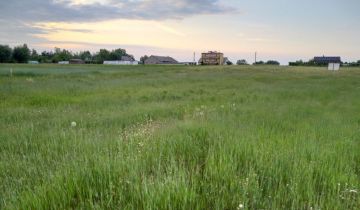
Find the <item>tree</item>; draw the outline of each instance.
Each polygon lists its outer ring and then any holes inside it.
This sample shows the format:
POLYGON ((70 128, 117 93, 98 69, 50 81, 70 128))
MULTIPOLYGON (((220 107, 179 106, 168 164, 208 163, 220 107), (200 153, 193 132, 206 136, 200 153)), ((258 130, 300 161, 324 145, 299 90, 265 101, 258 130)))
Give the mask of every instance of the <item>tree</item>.
POLYGON ((229 60, 227 60, 226 63, 226 65, 233 65, 233 63, 229 60))
POLYGON ((266 63, 263 61, 258 61, 253 64, 255 65, 262 65, 266 63))
POLYGON ((39 59, 40 61, 39 56, 36 50, 34 49, 32 49, 30 57, 31 60, 35 61, 39 61, 39 59))
POLYGON ((68 61, 73 58, 73 54, 69 51, 64 49, 62 50, 59 48, 55 48, 55 53, 52 59, 52 62, 55 63, 59 62, 60 61, 68 61))
POLYGON ((30 51, 26 44, 23 44, 25 45, 15 47, 13 51, 13 55, 12 56, 15 61, 19 63, 24 63, 28 62, 28 61, 30 57, 30 51))
POLYGON ((303 66, 307 64, 302 60, 300 60, 293 62, 289 62, 289 66, 303 66))
POLYGON ((145 62, 149 57, 146 55, 145 55, 140 58, 140 62, 141 64, 145 64, 145 62))
POLYGON ((95 59, 96 63, 101 64, 106 60, 110 60, 110 52, 108 50, 104 49, 100 49, 100 50, 97 54, 96 52, 95 59))
POLYGON ((39 61, 43 63, 51 63, 53 59, 54 53, 52 52, 43 51, 39 56, 39 61))
POLYGON ((88 63, 91 63, 93 57, 90 51, 83 51, 82 53, 81 51, 79 55, 80 59, 81 59, 88 63))
POLYGON ((112 50, 110 53, 109 58, 111 60, 121 60, 122 56, 126 56, 127 54, 125 49, 123 49, 119 48, 119 49, 112 50))
POLYGON ((9 46, 5 45, 0 45, 0 63, 6 63, 11 61, 12 50, 9 46))
POLYGON ((244 59, 240 59, 242 60, 238 60, 236 64, 239 65, 248 65, 247 61, 244 59))
POLYGON ((268 65, 280 65, 280 62, 274 60, 270 60, 265 63, 268 65))

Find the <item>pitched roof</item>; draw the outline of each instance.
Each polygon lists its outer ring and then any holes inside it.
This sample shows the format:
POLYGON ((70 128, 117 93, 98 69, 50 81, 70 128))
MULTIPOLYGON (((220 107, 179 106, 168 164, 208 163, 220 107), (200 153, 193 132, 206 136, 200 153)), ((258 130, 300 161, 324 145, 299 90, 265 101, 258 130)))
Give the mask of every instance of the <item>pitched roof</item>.
POLYGON ((135 59, 133 57, 129 56, 122 56, 121 59, 121 61, 135 61, 135 59))
POLYGON ((167 63, 171 64, 175 64, 179 62, 177 61, 173 58, 168 56, 156 56, 152 55, 146 60, 149 61, 159 63, 165 64, 167 63))

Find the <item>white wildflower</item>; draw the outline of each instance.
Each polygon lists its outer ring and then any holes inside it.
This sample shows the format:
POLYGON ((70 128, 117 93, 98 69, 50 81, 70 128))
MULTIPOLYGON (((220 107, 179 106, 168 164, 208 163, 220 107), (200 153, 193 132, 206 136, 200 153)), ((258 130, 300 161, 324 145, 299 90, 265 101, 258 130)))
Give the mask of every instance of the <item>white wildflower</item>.
POLYGON ((76 127, 77 125, 77 123, 73 121, 72 123, 71 121, 71 127, 76 127))
POLYGON ((349 189, 349 193, 357 193, 359 192, 355 189, 351 189, 350 191, 349 189))
POLYGON ((239 204, 239 207, 238 205, 237 210, 243 209, 244 207, 244 205, 243 204, 239 204))

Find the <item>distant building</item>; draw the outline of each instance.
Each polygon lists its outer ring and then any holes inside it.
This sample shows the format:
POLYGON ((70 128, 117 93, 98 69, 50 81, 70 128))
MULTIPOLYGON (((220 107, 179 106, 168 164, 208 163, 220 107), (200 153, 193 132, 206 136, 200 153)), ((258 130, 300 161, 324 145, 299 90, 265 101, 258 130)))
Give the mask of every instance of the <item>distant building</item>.
POLYGON ((153 55, 151 56, 143 62, 145 63, 143 64, 179 64, 178 61, 177 62, 174 58, 167 56, 155 56, 153 55))
POLYGON ((37 61, 28 61, 28 64, 39 64, 39 62, 37 61))
POLYGON ((193 66, 194 64, 194 66, 198 64, 195 62, 180 62, 179 64, 185 65, 189 65, 193 66))
POLYGON ((58 64, 62 65, 66 65, 69 64, 69 61, 59 61, 58 64))
POLYGON ((68 62, 71 64, 85 64, 85 62, 81 59, 72 59, 68 62))
POLYGON ((321 56, 323 57, 314 57, 314 63, 320 65, 328 65, 330 63, 341 63, 342 61, 341 62, 341 57, 334 56, 330 57, 326 56, 321 56))
POLYGON ((135 60, 132 56, 123 56, 122 55, 121 60, 105 61, 102 63, 105 65, 138 65, 139 63, 139 62, 135 60))
POLYGON ((124 61, 121 60, 117 61, 104 61, 103 64, 106 65, 137 65, 140 63, 137 61, 124 61))
POLYGON ((121 61, 129 61, 134 62, 135 61, 134 57, 130 56, 122 56, 121 59, 121 61))
POLYGON ((224 54, 220 52, 212 51, 210 51, 206 53, 202 53, 201 59, 199 61, 200 64, 203 65, 224 65, 225 60, 224 58, 224 54))

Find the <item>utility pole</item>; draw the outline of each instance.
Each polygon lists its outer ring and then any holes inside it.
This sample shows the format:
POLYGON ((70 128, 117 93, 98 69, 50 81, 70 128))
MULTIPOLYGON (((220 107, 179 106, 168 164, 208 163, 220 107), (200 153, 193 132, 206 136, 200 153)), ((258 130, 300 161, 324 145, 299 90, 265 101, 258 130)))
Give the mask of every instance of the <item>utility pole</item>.
POLYGON ((255 66, 257 62, 257 52, 255 52, 255 64, 254 62, 255 66))

